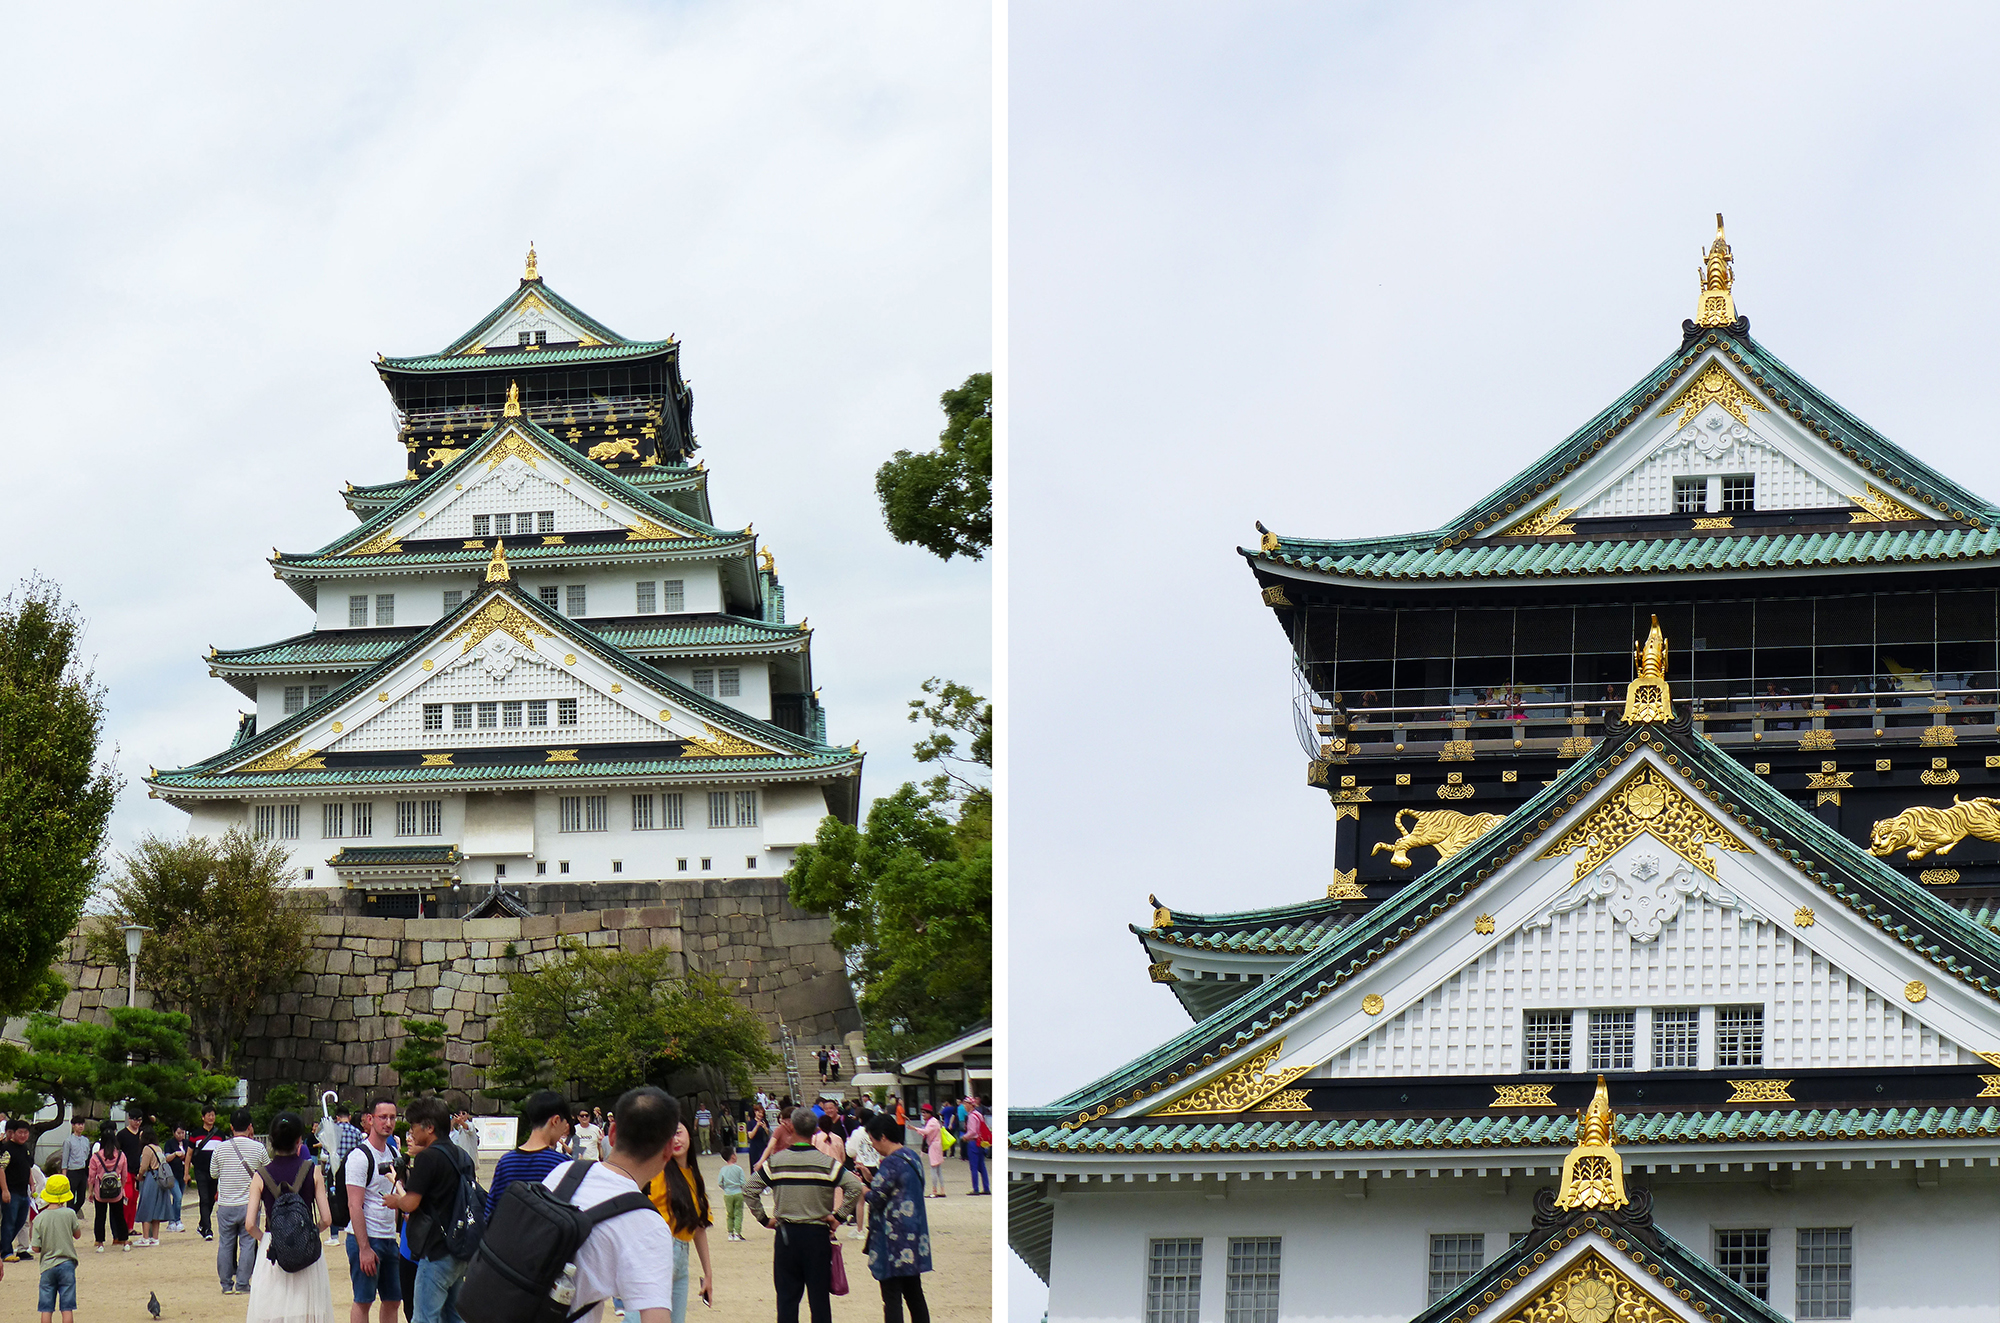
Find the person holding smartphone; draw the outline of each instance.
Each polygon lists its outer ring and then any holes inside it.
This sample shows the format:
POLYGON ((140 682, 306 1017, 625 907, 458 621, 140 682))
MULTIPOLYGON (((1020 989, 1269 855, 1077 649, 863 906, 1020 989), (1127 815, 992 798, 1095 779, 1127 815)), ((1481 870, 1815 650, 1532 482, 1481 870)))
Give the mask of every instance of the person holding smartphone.
POLYGON ((671 1143, 665 1168, 649 1185, 647 1193, 674 1233, 673 1318, 684 1321, 689 1286, 691 1253, 699 1257, 702 1275, 701 1298, 706 1306, 713 1306, 713 1275, 706 1232, 713 1222, 707 1192, 693 1149, 693 1135, 685 1122, 679 1124, 671 1143))

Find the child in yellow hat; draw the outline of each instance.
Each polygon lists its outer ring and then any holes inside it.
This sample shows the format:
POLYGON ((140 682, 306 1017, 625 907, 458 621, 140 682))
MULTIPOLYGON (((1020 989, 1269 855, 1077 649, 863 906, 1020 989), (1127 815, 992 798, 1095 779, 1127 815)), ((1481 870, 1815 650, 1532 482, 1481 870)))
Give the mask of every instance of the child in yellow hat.
POLYGON ((41 1323, 52 1323, 53 1314, 60 1308, 64 1323, 73 1323, 76 1304, 75 1276, 78 1260, 76 1244, 81 1235, 81 1222, 70 1203, 72 1192, 67 1175, 58 1173, 49 1177, 37 1197, 41 1205, 31 1225, 30 1241, 41 1267, 38 1308, 41 1323))

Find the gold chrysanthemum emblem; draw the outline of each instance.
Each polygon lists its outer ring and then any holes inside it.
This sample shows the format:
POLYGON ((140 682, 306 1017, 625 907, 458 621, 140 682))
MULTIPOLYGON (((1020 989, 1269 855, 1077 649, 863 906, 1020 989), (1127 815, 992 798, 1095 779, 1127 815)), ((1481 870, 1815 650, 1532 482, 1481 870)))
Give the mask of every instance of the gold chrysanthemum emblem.
POLYGON ((1610 1286, 1599 1278, 1585 1277, 1572 1284, 1566 1293, 1564 1303, 1564 1315, 1572 1323, 1606 1323, 1615 1309, 1615 1296, 1610 1286))

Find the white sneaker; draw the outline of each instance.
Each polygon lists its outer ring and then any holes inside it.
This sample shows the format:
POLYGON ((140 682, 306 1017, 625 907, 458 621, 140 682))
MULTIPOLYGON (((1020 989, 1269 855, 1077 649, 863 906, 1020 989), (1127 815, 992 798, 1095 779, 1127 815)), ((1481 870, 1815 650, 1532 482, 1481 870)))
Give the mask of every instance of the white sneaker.
POLYGON ((102 1255, 105 1251, 105 1247, 101 1244, 95 1245, 95 1252, 102 1255))

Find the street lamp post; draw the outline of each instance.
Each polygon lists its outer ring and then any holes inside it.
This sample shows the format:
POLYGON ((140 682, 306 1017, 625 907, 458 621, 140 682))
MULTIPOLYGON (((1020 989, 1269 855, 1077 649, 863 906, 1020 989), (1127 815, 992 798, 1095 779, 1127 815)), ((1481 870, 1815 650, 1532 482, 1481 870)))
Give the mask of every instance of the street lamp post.
POLYGON ((153 930, 148 927, 134 924, 123 927, 129 963, 128 990, 128 1008, 136 1008, 137 970, 137 963, 145 934, 153 930))

